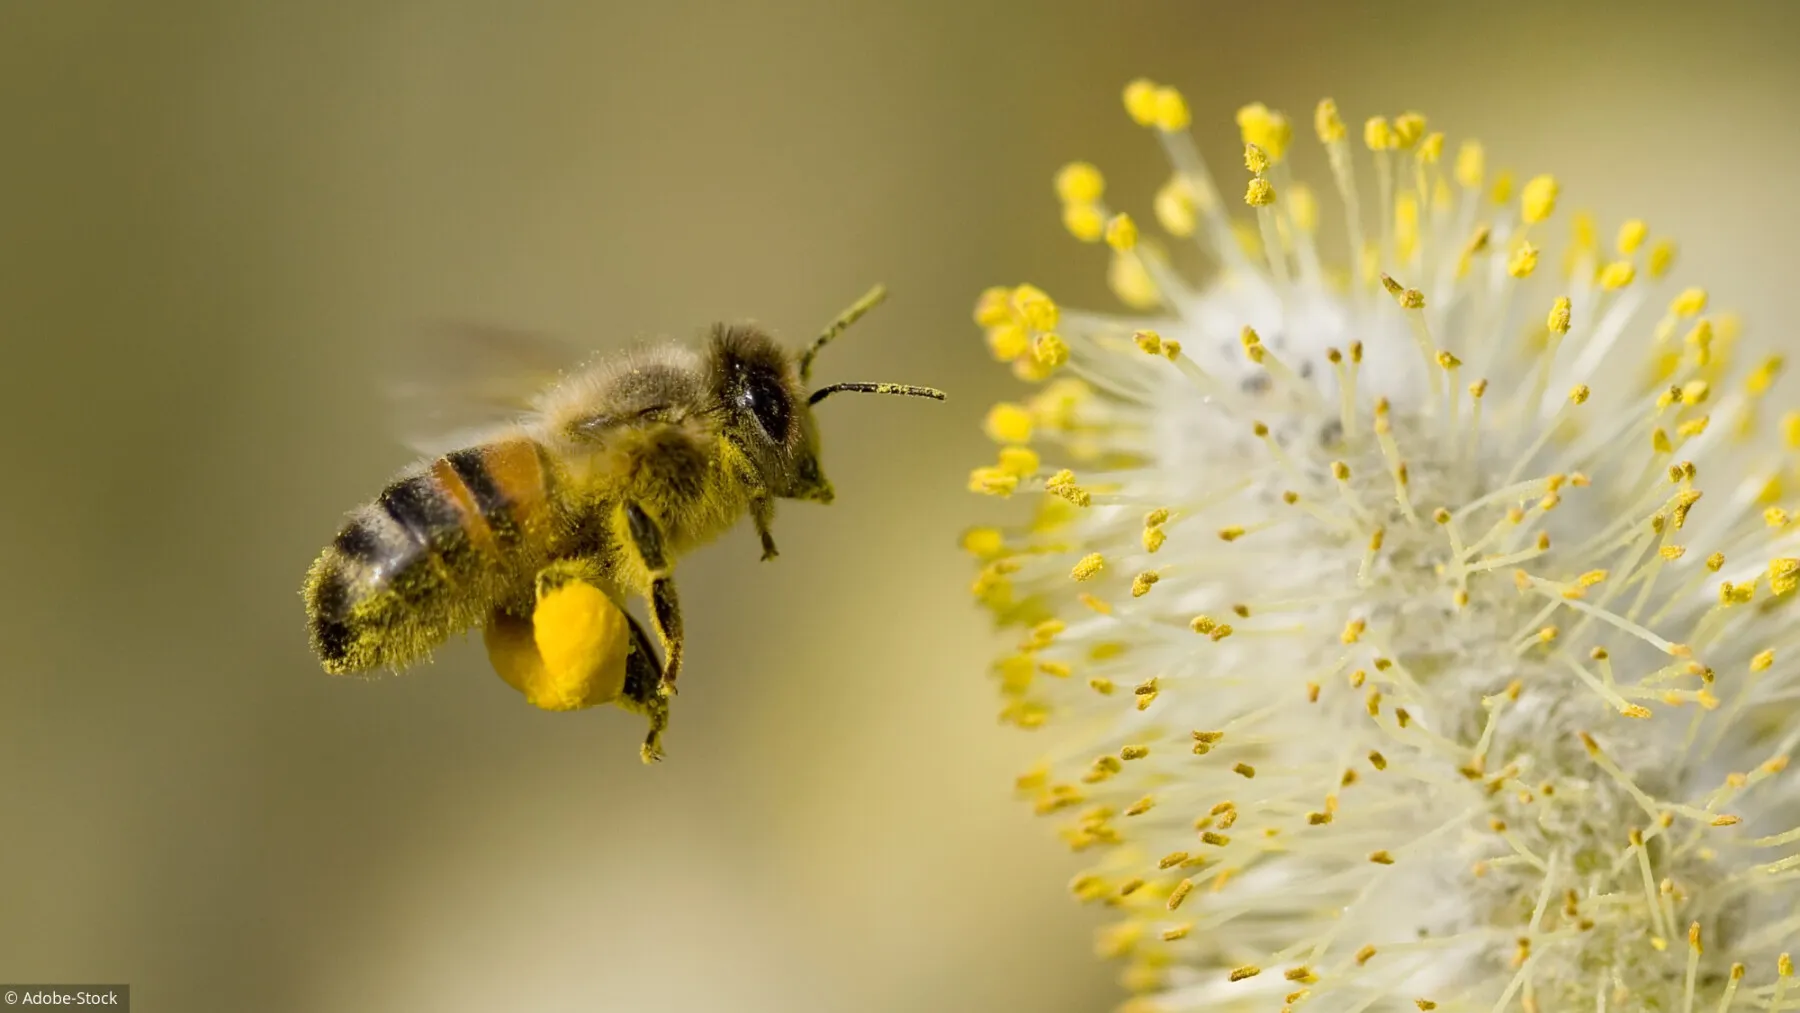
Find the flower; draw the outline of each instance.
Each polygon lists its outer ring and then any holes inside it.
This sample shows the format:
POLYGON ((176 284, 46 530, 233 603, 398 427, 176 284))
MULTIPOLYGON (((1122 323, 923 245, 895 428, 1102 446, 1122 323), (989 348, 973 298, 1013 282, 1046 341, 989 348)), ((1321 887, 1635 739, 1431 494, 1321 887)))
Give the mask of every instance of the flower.
POLYGON ((1343 208, 1352 270, 1334 271, 1316 234, 1320 202, 1291 169, 1289 119, 1259 104, 1239 111, 1246 166, 1240 229, 1187 131, 1189 110, 1177 91, 1140 80, 1124 90, 1128 114, 1157 135, 1175 170, 1153 200, 1156 222, 1218 265, 1207 282, 1190 284, 1132 218, 1107 206, 1101 172, 1077 162, 1055 177, 1068 231, 1109 248, 1113 288, 1138 316, 1073 312, 1031 285, 987 290, 974 311, 994 354, 1037 390, 987 418, 1000 457, 970 479, 981 494, 1035 497, 1029 522, 969 530, 963 544, 981 562, 974 595, 1023 640, 995 664, 1006 721, 1051 741, 1017 787, 1091 865, 1069 888, 1117 917, 1099 938, 1144 1010, 1496 1010, 1800 1008, 1788 950, 1800 936, 1800 774, 1787 759, 1800 741, 1800 511, 1790 503, 1800 414, 1773 425, 1765 399, 1781 363, 1746 363, 1733 318, 1710 313, 1704 290, 1673 287, 1674 247, 1634 219, 1603 244, 1590 216, 1578 216, 1566 245, 1550 235, 1562 194, 1553 176, 1491 175, 1475 141, 1454 154, 1418 113, 1366 121, 1360 154, 1334 103, 1320 102, 1313 121, 1343 208), (1357 184, 1372 162, 1374 194, 1357 184))

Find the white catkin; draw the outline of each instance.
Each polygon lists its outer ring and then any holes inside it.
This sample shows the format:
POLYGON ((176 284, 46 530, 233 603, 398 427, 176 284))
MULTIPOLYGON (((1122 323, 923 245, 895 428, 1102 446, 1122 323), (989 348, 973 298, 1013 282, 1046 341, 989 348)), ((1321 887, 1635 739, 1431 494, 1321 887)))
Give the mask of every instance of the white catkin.
POLYGON ((1217 266, 1201 284, 1182 277, 1148 235, 1104 205, 1099 171, 1077 163, 1056 179, 1071 232, 1109 247, 1115 291, 1141 316, 1072 312, 1032 285, 988 290, 975 310, 996 356, 1038 389, 988 418, 1001 458, 971 476, 974 491, 1036 501, 1029 521, 968 531, 964 544, 982 563, 973 593, 1019 641, 995 663, 1005 722, 1029 730, 1044 752, 1018 789, 1090 865, 1070 890, 1114 915, 1098 949, 1122 962, 1132 1010, 1800 1010, 1788 953, 1800 938, 1800 773, 1787 762, 1800 737, 1798 417, 1764 403, 1780 363, 1747 361, 1732 317, 1708 314, 1704 291, 1674 285, 1673 248, 1630 221, 1610 240, 1583 215, 1563 243, 1549 176, 1513 188, 1486 172, 1478 146, 1452 155, 1413 113, 1346 130, 1329 102, 1316 115, 1352 248, 1314 242, 1320 201, 1288 171, 1288 120, 1257 104, 1239 113, 1251 175, 1214 177, 1200 162, 1178 93, 1135 81, 1126 108, 1162 139, 1177 172, 1156 198, 1156 220, 1178 239, 1190 236, 1217 266))

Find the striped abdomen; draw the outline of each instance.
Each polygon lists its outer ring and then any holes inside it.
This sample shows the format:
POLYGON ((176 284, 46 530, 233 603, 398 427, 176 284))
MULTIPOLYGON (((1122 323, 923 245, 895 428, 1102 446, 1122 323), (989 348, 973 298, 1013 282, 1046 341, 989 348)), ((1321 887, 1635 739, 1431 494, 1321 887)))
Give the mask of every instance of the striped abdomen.
POLYGON ((542 562, 551 528, 551 468, 537 444, 523 438, 452 452, 394 481, 371 503, 357 510, 310 570, 304 590, 313 646, 327 671, 341 673, 400 666, 421 657, 452 634, 478 624, 542 562))

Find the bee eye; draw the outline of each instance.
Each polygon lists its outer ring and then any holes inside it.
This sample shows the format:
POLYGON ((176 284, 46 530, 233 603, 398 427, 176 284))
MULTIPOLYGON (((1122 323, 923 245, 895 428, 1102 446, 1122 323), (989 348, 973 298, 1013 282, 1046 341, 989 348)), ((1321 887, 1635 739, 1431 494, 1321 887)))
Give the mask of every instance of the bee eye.
POLYGON ((790 398, 786 390, 775 376, 758 371, 747 374, 739 402, 752 413, 769 438, 779 443, 787 440, 791 419, 790 398))

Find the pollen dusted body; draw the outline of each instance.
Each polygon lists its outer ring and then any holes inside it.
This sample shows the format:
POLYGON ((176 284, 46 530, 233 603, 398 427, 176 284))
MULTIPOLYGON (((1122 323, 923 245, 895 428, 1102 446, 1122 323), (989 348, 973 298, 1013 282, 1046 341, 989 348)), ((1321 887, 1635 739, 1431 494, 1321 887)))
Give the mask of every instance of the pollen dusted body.
POLYGON ((818 349, 883 297, 879 288, 838 319, 804 354, 793 355, 754 327, 718 325, 702 350, 669 344, 604 361, 544 391, 526 416, 493 437, 426 462, 392 482, 373 503, 358 508, 312 567, 303 586, 313 646, 328 673, 340 674, 407 667, 457 632, 484 625, 490 658, 499 674, 539 707, 560 711, 611 702, 649 717, 644 759, 656 759, 682 657, 682 619, 672 571, 676 558, 724 533, 748 511, 757 527, 765 560, 777 555, 770 527, 776 498, 831 502, 832 488, 822 473, 811 404, 842 389, 941 396, 937 391, 892 385, 842 384, 804 393, 811 360, 818 349), (646 600, 665 660, 658 666, 647 636, 621 604, 631 594, 646 600))

